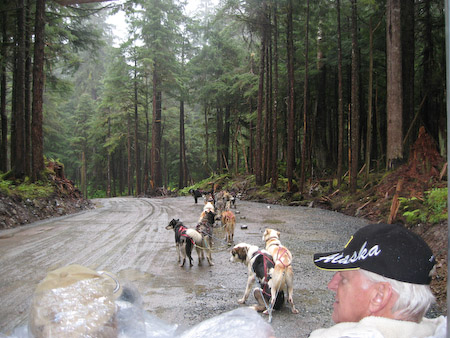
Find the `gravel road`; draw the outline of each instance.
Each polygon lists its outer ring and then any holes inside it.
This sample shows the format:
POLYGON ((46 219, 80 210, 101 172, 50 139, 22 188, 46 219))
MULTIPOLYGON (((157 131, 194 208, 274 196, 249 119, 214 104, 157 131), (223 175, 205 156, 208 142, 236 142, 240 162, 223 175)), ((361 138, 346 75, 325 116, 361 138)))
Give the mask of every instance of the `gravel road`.
MULTIPOLYGON (((194 204, 193 197, 159 198, 118 198, 93 200, 97 208, 77 214, 38 222, 10 230, 0 230, 0 333, 9 334, 13 328, 26 324, 29 306, 34 289, 50 270, 69 264, 77 263, 99 270, 107 270, 114 273, 122 280, 135 286, 141 295, 144 309, 170 324, 178 324, 181 328, 188 327, 213 316, 243 306, 236 302, 243 294, 247 277, 245 265, 229 263, 229 248, 222 242, 224 235, 221 229, 215 229, 213 260, 215 265, 210 267, 205 261, 200 267, 194 252, 195 266, 182 268, 178 266, 173 232, 164 229, 172 218, 179 218, 187 227, 195 227, 204 203, 194 204)), ((353 233, 367 222, 363 220, 324 210, 301 207, 290 207, 243 201, 237 201, 235 243, 244 242, 263 247, 262 234, 265 228, 273 228, 281 231, 281 242, 290 249, 293 255, 294 283, 294 302, 301 313, 292 314, 288 305, 274 313, 272 325, 277 338, 306 337, 315 328, 332 325, 330 318, 333 296, 326 286, 333 274, 316 269, 311 261, 313 253, 341 249, 353 233), (245 224, 248 229, 240 229, 245 224)), ((255 301, 251 295, 246 305, 253 305, 255 301)))

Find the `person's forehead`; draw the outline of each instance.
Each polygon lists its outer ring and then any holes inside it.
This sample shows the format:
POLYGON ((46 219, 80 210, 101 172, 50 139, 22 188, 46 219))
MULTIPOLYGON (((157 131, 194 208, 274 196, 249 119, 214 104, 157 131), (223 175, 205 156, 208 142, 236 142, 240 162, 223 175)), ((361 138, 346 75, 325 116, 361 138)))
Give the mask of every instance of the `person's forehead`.
POLYGON ((344 270, 339 272, 340 273, 342 277, 349 279, 354 279, 359 278, 360 274, 360 271, 358 270, 344 270))

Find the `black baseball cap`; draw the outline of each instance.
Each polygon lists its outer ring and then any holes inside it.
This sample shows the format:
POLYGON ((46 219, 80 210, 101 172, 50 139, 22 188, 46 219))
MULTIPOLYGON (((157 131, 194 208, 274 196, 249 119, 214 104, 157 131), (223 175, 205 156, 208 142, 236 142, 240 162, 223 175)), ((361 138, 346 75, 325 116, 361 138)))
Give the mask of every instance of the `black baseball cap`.
POLYGON ((436 262, 433 254, 431 250, 424 240, 418 235, 407 229, 403 225, 381 224, 370 224, 360 229, 352 236, 343 250, 336 252, 314 254, 314 264, 321 269, 333 271, 338 271, 362 269, 399 281, 415 284, 430 284, 431 280, 431 272, 436 262))

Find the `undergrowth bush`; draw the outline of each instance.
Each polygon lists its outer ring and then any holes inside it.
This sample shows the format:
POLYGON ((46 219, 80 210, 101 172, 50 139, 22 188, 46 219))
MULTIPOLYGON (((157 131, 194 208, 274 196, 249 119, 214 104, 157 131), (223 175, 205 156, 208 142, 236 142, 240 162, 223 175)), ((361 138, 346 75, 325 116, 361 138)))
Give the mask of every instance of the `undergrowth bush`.
POLYGON ((436 188, 425 192, 425 199, 422 201, 415 197, 407 199, 408 198, 399 198, 405 212, 402 214, 406 218, 406 222, 410 224, 423 223, 428 223, 435 224, 447 219, 448 215, 448 206, 447 204, 448 188, 436 188))
POLYGON ((27 199, 46 198, 51 196, 54 192, 54 188, 52 185, 44 183, 39 181, 35 183, 31 183, 27 177, 22 183, 18 184, 12 181, 8 180, 0 180, 0 191, 4 194, 8 196, 17 196, 23 199, 27 199))

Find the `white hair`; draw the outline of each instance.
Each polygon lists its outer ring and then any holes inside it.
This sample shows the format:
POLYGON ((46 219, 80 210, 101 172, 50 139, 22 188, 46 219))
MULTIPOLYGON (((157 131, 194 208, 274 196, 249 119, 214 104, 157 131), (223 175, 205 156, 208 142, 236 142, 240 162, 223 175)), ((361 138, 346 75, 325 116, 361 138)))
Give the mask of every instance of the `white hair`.
POLYGON ((422 285, 402 282, 376 274, 366 270, 360 269, 361 273, 368 279, 373 282, 386 282, 390 284, 395 292, 399 296, 391 311, 396 314, 400 319, 419 322, 425 315, 430 306, 435 302, 435 298, 431 290, 429 285, 422 285))

